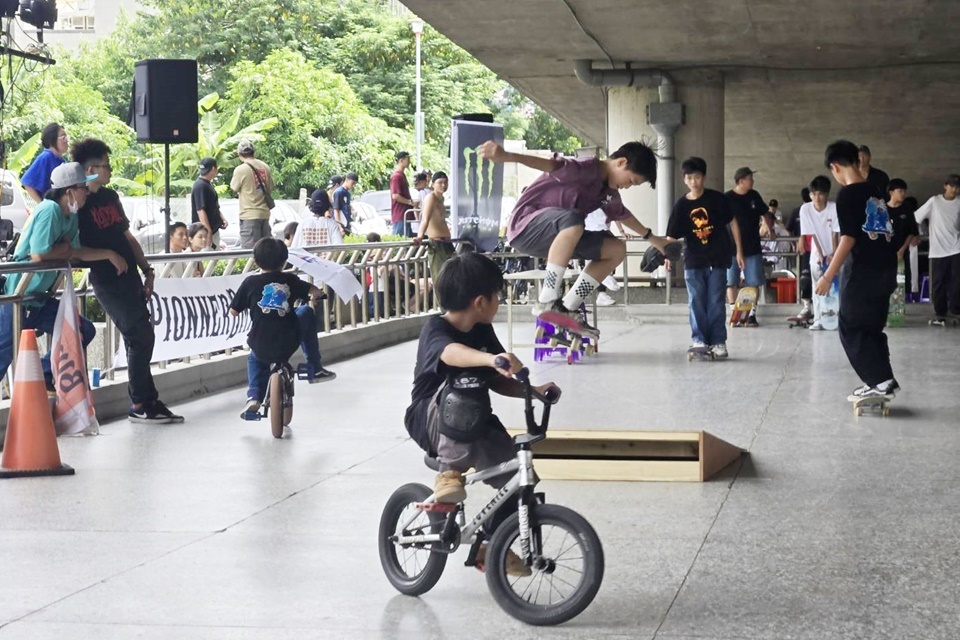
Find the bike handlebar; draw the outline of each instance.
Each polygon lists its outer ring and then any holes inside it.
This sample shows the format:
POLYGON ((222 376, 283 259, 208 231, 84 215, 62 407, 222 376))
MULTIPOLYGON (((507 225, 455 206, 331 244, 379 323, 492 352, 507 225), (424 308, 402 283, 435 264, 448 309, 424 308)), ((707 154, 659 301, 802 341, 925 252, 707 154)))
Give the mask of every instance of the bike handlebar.
MULTIPOLYGON (((546 431, 548 425, 551 406, 559 401, 562 392, 557 386, 551 386, 543 393, 537 392, 530 383, 528 368, 524 367, 515 373, 513 377, 522 383, 524 389, 525 411, 528 433, 542 433, 546 431), (532 400, 536 399, 544 405, 540 423, 536 423, 532 400)), ((495 363, 496 367, 502 370, 509 370, 510 366, 508 359, 502 356, 497 356, 495 363)))

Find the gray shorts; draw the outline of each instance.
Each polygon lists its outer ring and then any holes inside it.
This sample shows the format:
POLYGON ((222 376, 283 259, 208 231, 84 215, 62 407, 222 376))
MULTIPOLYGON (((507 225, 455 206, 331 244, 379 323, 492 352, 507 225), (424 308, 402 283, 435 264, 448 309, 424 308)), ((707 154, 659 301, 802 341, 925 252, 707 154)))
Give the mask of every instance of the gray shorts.
MULTIPOLYGON (((513 248, 523 253, 545 259, 553 242, 559 232, 569 227, 584 226, 585 219, 582 213, 575 210, 556 208, 548 208, 537 211, 527 225, 510 243, 513 248)), ((584 231, 574 250, 573 257, 578 259, 591 260, 600 260, 604 239, 616 237, 608 231, 584 231)))
POLYGON ((260 219, 240 220, 239 234, 242 248, 247 249, 252 249, 259 240, 265 237, 271 237, 272 235, 269 219, 264 218, 260 219))

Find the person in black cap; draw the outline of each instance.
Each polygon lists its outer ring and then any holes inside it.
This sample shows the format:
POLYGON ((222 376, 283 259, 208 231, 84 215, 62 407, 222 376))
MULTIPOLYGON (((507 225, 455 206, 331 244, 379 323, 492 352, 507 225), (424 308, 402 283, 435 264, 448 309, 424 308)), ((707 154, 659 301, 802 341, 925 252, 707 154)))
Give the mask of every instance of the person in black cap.
MULTIPOLYGON (((763 287, 765 280, 760 233, 761 218, 767 211, 767 206, 761 196, 754 188, 753 170, 748 167, 741 167, 734 174, 735 187, 724 194, 733 215, 739 228, 744 267, 741 269, 736 255, 731 256, 731 263, 727 270, 727 304, 734 304, 742 279, 744 287, 763 287)), ((745 326, 757 328, 756 305, 753 305, 745 326)))
POLYGON ((391 207, 391 219, 394 234, 406 237, 411 235, 409 226, 405 220, 406 212, 415 207, 415 203, 411 196, 407 179, 404 172, 410 165, 409 153, 405 151, 398 151, 395 157, 396 164, 390 179, 391 207))
POLYGON ((878 168, 871 166, 871 153, 870 148, 866 145, 860 145, 858 149, 858 155, 860 164, 859 168, 862 176, 882 194, 887 194, 887 190, 890 179, 887 173, 878 168))
POLYGON ((223 219, 220 209, 218 195, 212 185, 212 181, 217 175, 219 170, 216 160, 211 157, 204 157, 199 164, 199 176, 192 188, 191 199, 192 222, 202 224, 208 230, 206 244, 208 249, 220 249, 220 230, 227 227, 227 222, 223 219))

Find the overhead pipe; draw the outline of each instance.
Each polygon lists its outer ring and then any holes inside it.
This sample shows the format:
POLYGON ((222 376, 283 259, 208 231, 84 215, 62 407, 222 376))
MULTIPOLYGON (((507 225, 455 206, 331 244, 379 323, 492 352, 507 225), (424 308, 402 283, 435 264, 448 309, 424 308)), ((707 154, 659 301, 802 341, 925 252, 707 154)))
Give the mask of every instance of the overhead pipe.
MULTIPOLYGON (((575 75, 580 82, 588 86, 603 87, 613 86, 624 87, 658 87, 660 103, 676 102, 676 86, 670 75, 661 70, 608 69, 594 69, 591 60, 576 60, 575 65, 575 75)), ((658 136, 658 231, 661 235, 665 233, 674 198, 675 166, 675 136, 678 126, 651 125, 658 136)))

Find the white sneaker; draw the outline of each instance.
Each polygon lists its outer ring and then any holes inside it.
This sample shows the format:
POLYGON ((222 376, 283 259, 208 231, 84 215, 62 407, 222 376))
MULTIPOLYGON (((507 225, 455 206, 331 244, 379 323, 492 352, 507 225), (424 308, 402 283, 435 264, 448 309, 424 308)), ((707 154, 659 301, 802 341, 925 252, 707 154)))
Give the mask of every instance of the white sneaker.
POLYGON ((602 284, 610 291, 614 292, 619 291, 622 287, 612 274, 603 279, 602 284))
POLYGON ((822 331, 825 329, 820 321, 816 321, 809 326, 809 330, 812 331, 822 331))
POLYGON ((615 304, 617 302, 612 297, 605 292, 598 292, 596 299, 596 304, 599 306, 610 306, 615 304))
POLYGON ((721 359, 728 357, 728 351, 725 343, 712 345, 711 350, 715 358, 721 359))

